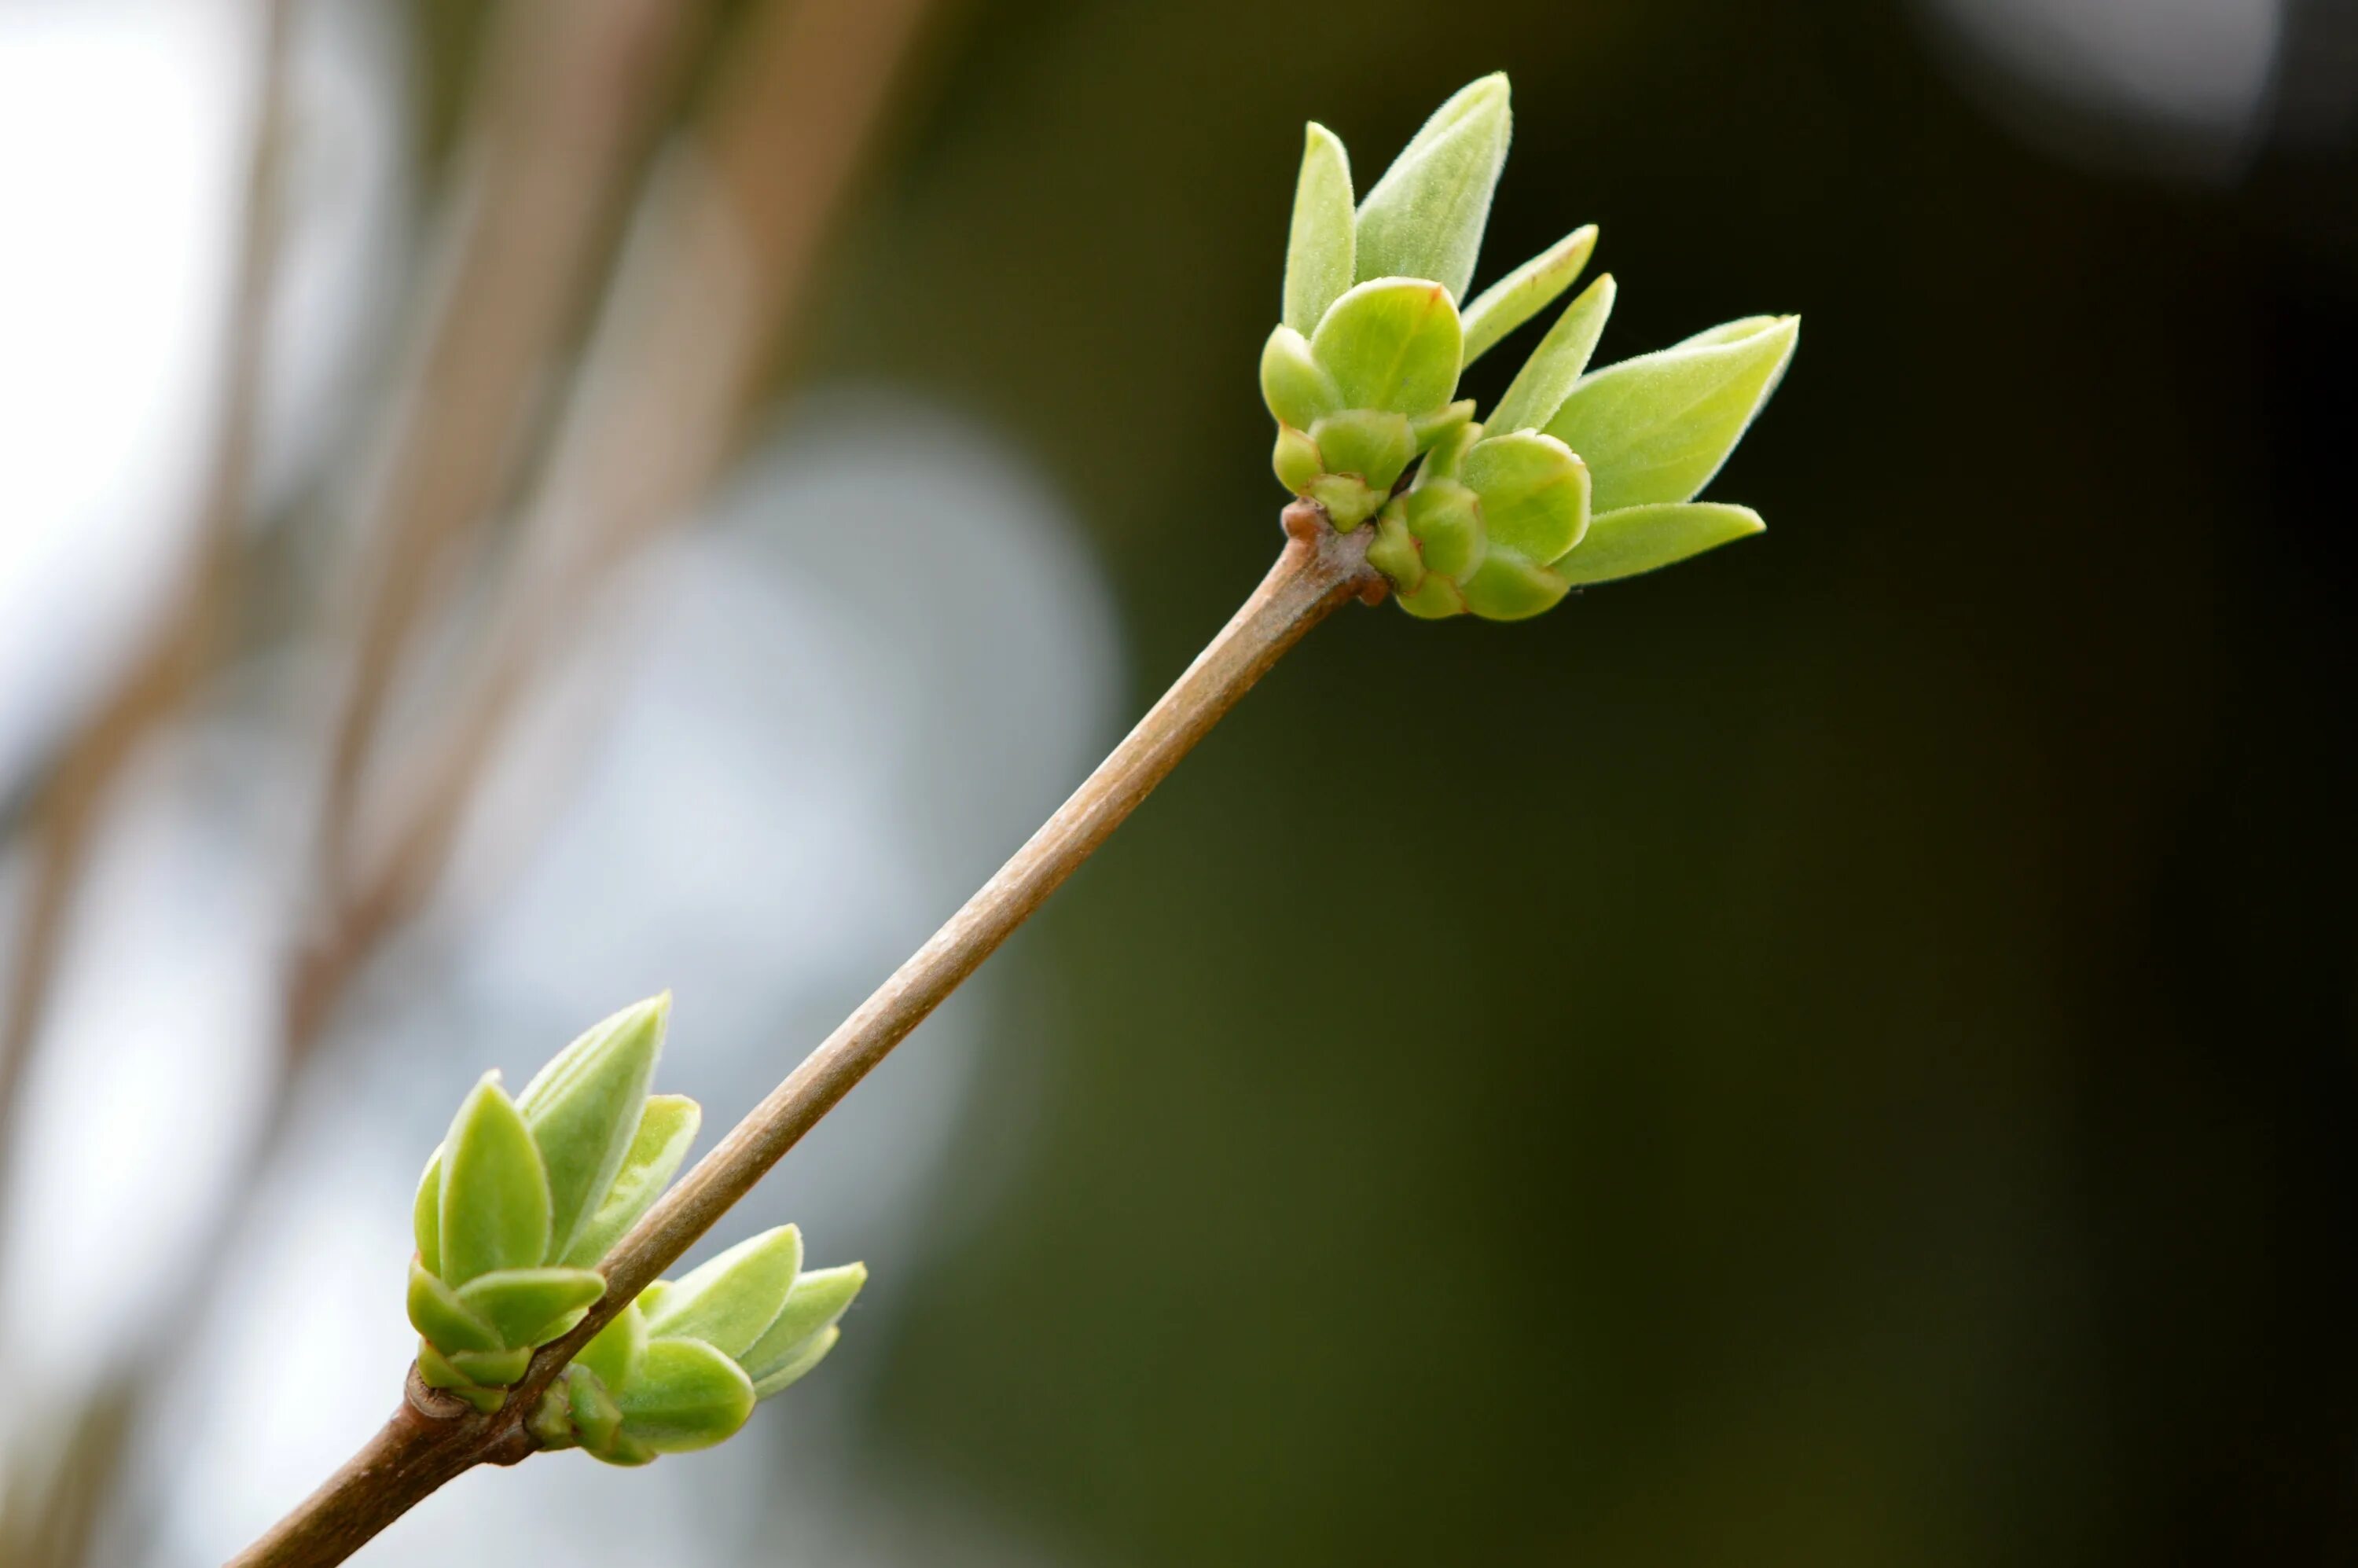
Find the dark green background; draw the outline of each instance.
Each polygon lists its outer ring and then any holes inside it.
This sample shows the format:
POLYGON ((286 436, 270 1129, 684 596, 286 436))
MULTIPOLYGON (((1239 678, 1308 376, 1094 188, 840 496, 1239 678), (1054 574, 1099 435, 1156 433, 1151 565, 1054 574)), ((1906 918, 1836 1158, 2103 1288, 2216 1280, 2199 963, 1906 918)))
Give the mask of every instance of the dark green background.
MULTIPOLYGON (((2353 1524, 2353 1009, 2350 454, 2358 348, 2348 164, 2269 156, 2238 186, 2207 192, 2085 174, 2012 139, 1949 81, 1910 14, 1881 5, 1098 3, 968 5, 935 44, 892 149, 831 265, 823 317, 781 382, 887 377, 967 407, 1048 465, 1118 583, 1141 708, 1250 587, 1278 542, 1255 356, 1273 317, 1300 121, 1331 124, 1369 179, 1431 105, 1479 71, 1510 69, 1519 121, 1484 276, 1590 220, 1623 289, 1607 358, 1756 311, 1804 313, 1795 370, 1713 493, 1761 510, 1767 538, 1510 628, 1350 610, 1286 662, 1017 945, 999 1053, 1020 1087, 971 1119, 976 1159, 1018 1173, 932 1278, 891 1357, 890 1399, 860 1438, 885 1465, 927 1467, 1042 1538, 1116 1563, 2133 1563, 2351 1560, 2353 1524)), ((1529 332, 1472 378, 1494 397, 1529 332)))

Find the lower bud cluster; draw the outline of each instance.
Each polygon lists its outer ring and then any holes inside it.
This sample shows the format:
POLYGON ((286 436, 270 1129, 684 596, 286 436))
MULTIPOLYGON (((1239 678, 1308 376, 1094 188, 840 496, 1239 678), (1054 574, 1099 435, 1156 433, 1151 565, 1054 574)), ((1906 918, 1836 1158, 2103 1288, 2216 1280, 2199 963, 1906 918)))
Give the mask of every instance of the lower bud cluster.
POLYGON ((717 1444, 742 1428, 758 1400, 782 1390, 816 1367, 840 1336, 837 1323, 866 1281, 860 1263, 801 1273, 801 1238, 790 1225, 764 1234, 723 1254, 680 1281, 653 1285, 590 1343, 538 1401, 528 1424, 545 1448, 578 1447, 607 1463, 628 1465, 717 1444))
MULTIPOLYGON (((418 1186, 407 1301, 422 1380, 488 1413, 503 1408, 538 1349, 572 1331, 606 1292, 598 1263, 658 1198, 681 1163, 701 1121, 694 1100, 648 1093, 668 1019, 668 996, 628 1008, 592 1028, 551 1061, 513 1101, 491 1073, 468 1096, 418 1186)), ((801 1235, 791 1226, 763 1233, 676 1281, 653 1284, 593 1338, 527 1417, 546 1447, 578 1446, 613 1464, 644 1464, 660 1454, 710 1446, 741 1428, 758 1400, 783 1389, 817 1364, 836 1341, 838 1321, 866 1278, 860 1264, 803 1273, 801 1235)))

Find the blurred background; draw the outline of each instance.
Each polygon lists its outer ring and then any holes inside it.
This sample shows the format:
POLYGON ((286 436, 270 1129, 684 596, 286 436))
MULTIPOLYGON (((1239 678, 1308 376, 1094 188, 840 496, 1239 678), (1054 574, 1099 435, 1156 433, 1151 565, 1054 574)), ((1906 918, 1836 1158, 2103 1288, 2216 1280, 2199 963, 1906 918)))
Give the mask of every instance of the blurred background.
MULTIPOLYGON (((409 1188, 467 1084, 493 1064, 517 1081, 594 1018, 665 985, 679 996, 662 1086, 702 1098, 717 1137, 1020 842, 1249 590, 1280 543, 1254 363, 1273 317, 1302 120, 1341 133, 1365 181, 1455 86, 1505 66, 1519 118, 1483 278, 1590 220, 1623 289, 1607 359, 1756 311, 1805 313, 1795 373, 1711 493, 1760 509, 1768 536, 1509 627, 1348 609, 1279 669, 1026 932, 769 1179, 718 1239, 795 1217, 822 1261, 865 1258, 875 1278, 827 1367, 719 1453, 621 1472, 568 1454, 464 1476, 363 1552, 364 1563, 2115 1564, 2358 1562, 2358 1040, 2352 457, 2358 406, 2358 10, 2340 0, 1499 0, 1476 7, 1291 0, 0 0, 0 1563, 50 1568, 218 1562, 326 1476, 399 1397, 409 1188), (1386 864, 1403 815, 1434 819, 1430 859, 1386 864)), ((1495 398, 1534 328, 1470 376, 1495 398)))

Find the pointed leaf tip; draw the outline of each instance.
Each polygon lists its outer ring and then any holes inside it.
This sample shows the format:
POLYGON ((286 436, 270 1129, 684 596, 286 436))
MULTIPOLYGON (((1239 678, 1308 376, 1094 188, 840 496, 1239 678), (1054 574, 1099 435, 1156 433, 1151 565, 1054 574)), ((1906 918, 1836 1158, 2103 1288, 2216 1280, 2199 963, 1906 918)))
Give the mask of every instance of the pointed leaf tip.
POLYGON ((1579 546, 1553 565, 1552 571, 1571 585, 1577 586, 1624 579, 1672 565, 1737 539, 1765 531, 1765 522, 1750 508, 1723 503, 1686 503, 1639 506, 1599 514, 1592 519, 1587 535, 1579 546))
POLYGON ((809 1340, 831 1327, 840 1319, 864 1285, 869 1275, 863 1263, 854 1263, 806 1272, 797 1279, 774 1321, 741 1359, 758 1385, 803 1357, 809 1340))
POLYGON ((803 1250, 799 1230, 790 1224, 759 1235, 725 1251, 672 1284, 660 1302, 648 1309, 648 1332, 654 1337, 690 1337, 708 1343, 734 1358, 744 1356, 780 1314, 799 1271, 803 1250))
POLYGON ((1584 376, 1544 427, 1585 459, 1594 477, 1593 508, 1600 514, 1635 506, 1688 502, 1715 475, 1781 379, 1797 341, 1798 319, 1762 318, 1712 330, 1687 343, 1617 363, 1584 376))
POLYGON ((1505 73, 1495 73, 1466 86, 1442 106, 1403 149, 1358 208, 1355 273, 1357 277, 1405 276, 1430 279, 1446 286, 1455 299, 1465 299, 1511 134, 1509 92, 1505 73))
POLYGON ((1545 427, 1585 371, 1617 297, 1617 280, 1608 273, 1600 276, 1569 304, 1515 378, 1491 415, 1487 428, 1499 434, 1545 427))
POLYGON ((1356 244, 1354 198, 1347 153, 1341 141, 1323 126, 1313 122, 1305 127, 1305 145, 1292 217, 1283 289, 1282 323, 1307 336, 1326 310, 1354 282, 1356 244))
POLYGON ((1593 223, 1577 230, 1494 284, 1464 310, 1465 361, 1469 366, 1489 349, 1554 300, 1578 277, 1594 251, 1599 232, 1593 223))
POLYGON ((672 997, 667 991, 613 1013, 579 1035, 538 1073, 516 1101, 540 1151, 551 1190, 553 1251, 563 1255, 604 1200, 629 1152, 665 1041, 672 997))
POLYGON ((539 1152, 520 1113, 500 1087, 496 1072, 486 1074, 463 1102, 445 1140, 439 1197, 438 1235, 442 1281, 456 1287, 486 1271, 538 1265, 547 1254, 550 1234, 550 1195, 539 1152))

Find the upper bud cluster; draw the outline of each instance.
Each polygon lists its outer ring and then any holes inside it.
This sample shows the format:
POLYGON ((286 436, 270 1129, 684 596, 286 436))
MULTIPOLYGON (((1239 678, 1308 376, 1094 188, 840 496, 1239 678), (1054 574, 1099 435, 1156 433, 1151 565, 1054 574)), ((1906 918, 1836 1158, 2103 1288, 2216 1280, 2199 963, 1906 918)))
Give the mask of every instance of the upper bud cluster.
MULTIPOLYGON (((413 1210, 416 1242, 407 1300, 422 1379, 487 1411, 500 1410, 538 1348, 573 1330, 606 1291, 598 1264, 655 1201, 680 1166, 701 1122, 693 1099, 648 1093, 664 1043, 671 1002, 667 994, 618 1011, 568 1045, 512 1101, 492 1071, 469 1094, 423 1174, 413 1210)), ((836 1341, 835 1323, 866 1278, 861 1265, 803 1273, 800 1233, 788 1226, 753 1238, 675 1283, 658 1281, 597 1335, 531 1414, 531 1427, 546 1446, 579 1446, 614 1463, 644 1463, 657 1454, 717 1444, 741 1426, 756 1401, 814 1368, 836 1341)))
POLYGON ((1282 320, 1262 351, 1261 387, 1280 427, 1273 466, 1289 491, 1321 506, 1338 531, 1377 522, 1369 557, 1412 614, 1516 620, 1551 608, 1574 586, 1650 571, 1764 526, 1748 508, 1694 503, 1780 379, 1799 333, 1797 318, 1745 319, 1592 373, 1586 368, 1615 300, 1614 280, 1599 276, 1562 314, 1486 422, 1455 392, 1465 367, 1563 294, 1584 270, 1597 239, 1593 225, 1577 230, 1463 306, 1512 129, 1508 81, 1498 73, 1463 89, 1430 119, 1355 210, 1347 151, 1325 127, 1310 125, 1292 224, 1282 320))

